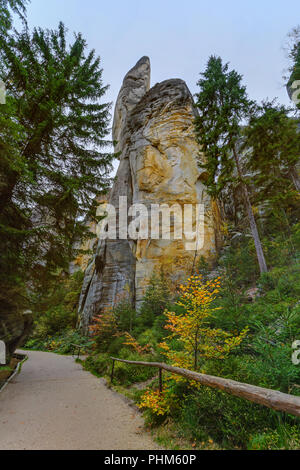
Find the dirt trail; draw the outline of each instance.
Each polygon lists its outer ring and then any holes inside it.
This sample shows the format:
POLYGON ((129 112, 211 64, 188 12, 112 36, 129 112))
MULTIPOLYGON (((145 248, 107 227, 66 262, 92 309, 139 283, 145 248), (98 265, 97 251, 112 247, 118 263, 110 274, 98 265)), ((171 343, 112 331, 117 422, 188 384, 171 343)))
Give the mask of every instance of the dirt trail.
POLYGON ((108 389, 99 379, 87 372, 69 356, 60 356, 49 353, 37 352, 28 352, 29 360, 24 363, 20 374, 15 377, 0 395, 0 450, 24 449, 29 450, 127 450, 158 449, 149 434, 143 430, 143 420, 139 413, 125 402, 123 397, 108 389))

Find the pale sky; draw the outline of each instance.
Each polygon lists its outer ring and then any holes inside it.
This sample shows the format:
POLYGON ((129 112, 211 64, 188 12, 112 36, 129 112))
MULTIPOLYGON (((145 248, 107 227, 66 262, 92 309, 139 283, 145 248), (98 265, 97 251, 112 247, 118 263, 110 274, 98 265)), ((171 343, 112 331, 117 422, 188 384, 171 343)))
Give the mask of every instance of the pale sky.
POLYGON ((149 1, 139 0, 32 0, 28 7, 29 26, 56 28, 61 19, 71 32, 81 32, 87 41, 89 48, 94 48, 102 60, 104 83, 110 85, 110 89, 106 96, 106 101, 115 101, 124 76, 140 57, 147 54, 150 58, 152 67, 152 84, 171 78, 183 78, 193 94, 197 91, 196 83, 211 54, 219 55, 243 76, 250 97, 259 101, 263 99, 278 97, 281 103, 290 104, 283 84, 282 73, 287 64, 283 47, 288 32, 300 22, 300 0, 294 0, 153 0, 149 1))

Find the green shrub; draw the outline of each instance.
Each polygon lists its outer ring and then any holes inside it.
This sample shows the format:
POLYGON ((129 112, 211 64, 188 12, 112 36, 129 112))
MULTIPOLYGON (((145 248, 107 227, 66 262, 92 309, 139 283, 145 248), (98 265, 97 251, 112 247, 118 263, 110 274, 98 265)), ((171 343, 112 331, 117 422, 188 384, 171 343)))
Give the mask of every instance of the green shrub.
POLYGON ((77 330, 67 329, 58 334, 54 335, 50 335, 43 338, 38 337, 34 337, 28 340, 25 346, 25 348, 33 350, 46 351, 53 352, 58 354, 67 355, 73 353, 73 344, 82 346, 81 354, 87 354, 91 352, 94 345, 94 343, 92 339, 81 335, 77 330))
POLYGON ((43 293, 36 301, 36 308, 34 312, 34 328, 30 338, 42 342, 50 336, 61 334, 67 329, 75 329, 77 321, 77 316, 78 302, 82 284, 83 276, 83 272, 78 272, 67 278, 60 275, 57 276, 57 280, 54 284, 50 286, 48 291, 43 293))
POLYGON ((219 266, 231 279, 238 288, 243 288, 255 283, 259 276, 259 272, 257 262, 255 248, 253 239, 243 236, 231 241, 230 245, 225 248, 219 260, 219 266))
POLYGON ((91 327, 93 337, 95 341, 97 351, 103 353, 107 352, 116 355, 122 347, 125 340, 124 335, 126 331, 131 332, 135 321, 135 311, 132 307, 127 295, 126 297, 121 299, 114 307, 107 309, 100 314, 94 317, 94 323, 91 327))
POLYGON ((131 331, 135 323, 136 313, 131 303, 126 296, 126 298, 120 300, 112 310, 111 314, 112 313, 115 319, 117 324, 120 331, 131 331))
POLYGON ((118 356, 120 355, 120 351, 124 348, 124 342, 126 341, 124 336, 121 336, 113 338, 106 348, 106 352, 111 356, 118 356))
POLYGON ((98 376, 100 376, 109 375, 111 371, 112 363, 108 354, 103 354, 99 353, 101 354, 94 354, 88 357, 83 363, 85 369, 89 371, 98 376))
POLYGON ((137 316, 136 325, 135 329, 141 333, 147 329, 152 328, 155 322, 157 330, 161 328, 163 322, 162 315, 169 304, 171 299, 171 295, 167 279, 163 272, 159 274, 154 274, 150 280, 141 307, 140 311, 137 316))
MULTIPOLYGON (((158 372, 154 369, 141 366, 132 365, 116 361, 114 368, 114 383, 119 385, 128 386, 137 383, 146 381, 154 376, 158 372)), ((110 354, 97 353, 90 356, 84 361, 84 365, 85 369, 90 371, 99 376, 110 376, 112 367, 112 362, 110 354)), ((149 360, 149 356, 144 356, 142 357, 135 353, 130 352, 127 348, 123 348, 120 352, 120 358, 123 359, 135 361, 145 361, 149 360)))
POLYGON ((35 328, 33 333, 33 337, 43 339, 45 339, 49 336, 54 335, 64 330, 69 327, 75 327, 77 319, 77 311, 66 311, 63 306, 59 305, 60 306, 52 307, 41 316, 35 323, 35 328))
POLYGON ((279 426, 276 430, 260 434, 256 434, 250 438, 248 445, 248 450, 283 450, 287 449, 292 450, 300 450, 300 429, 296 426, 292 426, 288 424, 284 426, 279 426))
POLYGON ((257 331, 252 341, 251 347, 256 354, 255 361, 250 362, 248 367, 256 377, 260 385, 270 388, 276 389, 286 393, 289 393, 293 384, 300 383, 300 368, 294 364, 291 359, 293 351, 292 343, 299 328, 294 328, 293 320, 294 316, 292 312, 285 317, 281 316, 274 322, 265 327, 260 321, 255 324, 257 331))
MULTIPOLYGON (((114 375, 116 380, 121 384, 127 386, 137 383, 146 381, 154 377, 157 372, 153 368, 134 365, 127 364, 118 362, 115 366, 115 373, 114 375)), ((135 357, 127 360, 145 360, 145 358, 140 358, 135 357)))
POLYGON ((251 435, 261 434, 267 431, 271 432, 277 429, 278 423, 278 413, 272 411, 267 408, 230 395, 223 392, 202 387, 200 390, 186 396, 182 402, 181 412, 178 421, 180 425, 184 430, 185 434, 200 441, 205 441, 210 438, 225 448, 247 448, 251 439, 251 435))

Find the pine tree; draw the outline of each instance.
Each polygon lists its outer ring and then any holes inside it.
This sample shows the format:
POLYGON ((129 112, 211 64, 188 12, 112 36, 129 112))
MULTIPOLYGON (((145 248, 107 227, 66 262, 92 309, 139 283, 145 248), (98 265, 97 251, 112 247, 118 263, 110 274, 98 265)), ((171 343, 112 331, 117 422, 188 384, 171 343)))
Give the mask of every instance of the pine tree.
POLYGON ((18 283, 28 291, 28 287, 45 280, 59 269, 67 269, 73 254, 74 239, 87 236, 83 221, 85 217, 94 213, 96 196, 107 189, 110 182, 109 176, 113 155, 107 151, 107 141, 110 104, 102 103, 107 87, 103 85, 100 58, 95 56, 95 51, 87 52, 87 44, 80 34, 76 34, 72 44, 67 45, 65 27, 61 22, 57 31, 35 29, 31 35, 27 27, 20 33, 14 33, 0 39, 1 58, 0 77, 7 85, 7 105, 0 106, 0 120, 5 123, 0 134, 1 180, 0 191, 1 205, 0 209, 1 245, 6 247, 6 253, 2 253, 1 270, 2 292, 4 297, 7 289, 7 281, 11 285, 18 283))
POLYGON ((247 153, 249 165, 250 169, 255 173, 255 182, 259 190, 259 195, 260 199, 279 202, 279 195, 282 201, 286 198, 293 196, 293 186, 296 193, 300 193, 300 181, 295 166, 298 162, 300 157, 300 134, 298 131, 298 121, 289 117, 289 110, 285 107, 272 102, 264 102, 251 117, 248 125, 244 131, 245 138, 244 145, 244 149, 249 149, 247 153))
POLYGON ((198 83, 200 91, 197 95, 196 105, 200 114, 195 121, 196 134, 202 150, 206 157, 206 163, 202 166, 206 170, 208 191, 213 197, 217 198, 223 188, 229 183, 235 180, 242 184, 245 206, 247 211, 250 228, 254 241, 259 265, 261 273, 266 272, 267 267, 249 195, 249 191, 242 170, 239 153, 241 134, 241 126, 255 105, 247 96, 245 87, 241 85, 242 77, 235 71, 229 71, 228 64, 223 65, 222 58, 211 56, 206 69, 198 83), (235 167, 237 176, 233 176, 235 167))
MULTIPOLYGON (((15 203, 7 204, 6 198, 0 198, 0 207, 5 208, 6 216, 0 218, 0 238, 1 246, 0 269, 0 301, 1 307, 0 314, 18 313, 20 305, 27 306, 26 299, 26 290, 22 281, 22 270, 26 271, 23 252, 23 243, 30 230, 27 218, 15 203)), ((5 195, 8 186, 15 175, 24 173, 25 167, 25 161, 20 152, 21 144, 25 134, 16 117, 17 106, 15 100, 10 96, 4 96, 5 104, 0 103, 0 196, 5 195)), ((0 0, 0 80, 3 76, 2 46, 13 24, 12 13, 17 14, 25 22, 25 10, 26 0, 0 0)))
POLYGON ((25 14, 26 4, 29 2, 26 0, 0 0, 0 35, 6 33, 12 26, 12 13, 14 13, 24 20, 25 18, 25 14))

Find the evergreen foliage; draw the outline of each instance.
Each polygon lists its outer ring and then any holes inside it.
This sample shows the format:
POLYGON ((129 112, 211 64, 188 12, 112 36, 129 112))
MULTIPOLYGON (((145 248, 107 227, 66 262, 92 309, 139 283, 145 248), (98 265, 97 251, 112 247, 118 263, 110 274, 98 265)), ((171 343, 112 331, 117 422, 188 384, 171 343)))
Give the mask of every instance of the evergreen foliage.
POLYGON ((247 153, 247 165, 251 172, 251 181, 249 182, 255 189, 256 197, 256 201, 268 205, 270 209, 279 213, 284 210, 294 207, 294 213, 299 201, 300 181, 296 166, 299 159, 300 151, 300 134, 298 128, 298 122, 289 116, 289 110, 284 107, 273 102, 264 102, 256 111, 252 116, 244 132, 245 136, 244 147, 247 153))
POLYGON ((266 273, 267 267, 251 203, 248 187, 241 168, 240 143, 243 123, 250 115, 255 106, 254 102, 248 98, 245 86, 241 84, 242 78, 235 70, 229 71, 229 64, 223 64, 220 57, 210 56, 206 69, 198 83, 200 91, 197 95, 196 105, 200 114, 195 120, 195 129, 198 140, 206 160, 201 166, 206 171, 205 175, 207 190, 215 199, 227 185, 235 181, 241 184, 244 196, 244 201, 252 234, 255 244, 260 271, 266 273))
POLYGON ((29 0, 0 0, 0 35, 5 34, 8 30, 12 28, 12 13, 16 14, 23 20, 25 20, 26 6, 29 0))
MULTIPOLYGON (((51 277, 59 269, 68 270, 68 265, 74 254, 74 241, 89 236, 84 223, 85 217, 94 215, 96 196, 107 189, 110 182, 109 175, 113 155, 107 151, 107 141, 110 104, 102 101, 107 88, 103 85, 100 58, 96 56, 95 51, 88 51, 86 42, 80 34, 76 34, 71 44, 67 45, 67 30, 61 22, 57 31, 38 28, 31 34, 26 26, 21 33, 15 32, 0 38, 1 59, 0 64, 0 78, 5 82, 7 90, 7 104, 0 107, 1 130, 0 135, 0 208, 1 246, 5 248, 1 254, 1 290, 2 306, 5 311, 25 308, 24 297, 28 297, 28 286, 31 290, 36 286, 45 288, 51 277), (17 295, 18 288, 23 294, 17 295)), ((23 2, 10 2, 13 8, 21 8, 23 2)))

